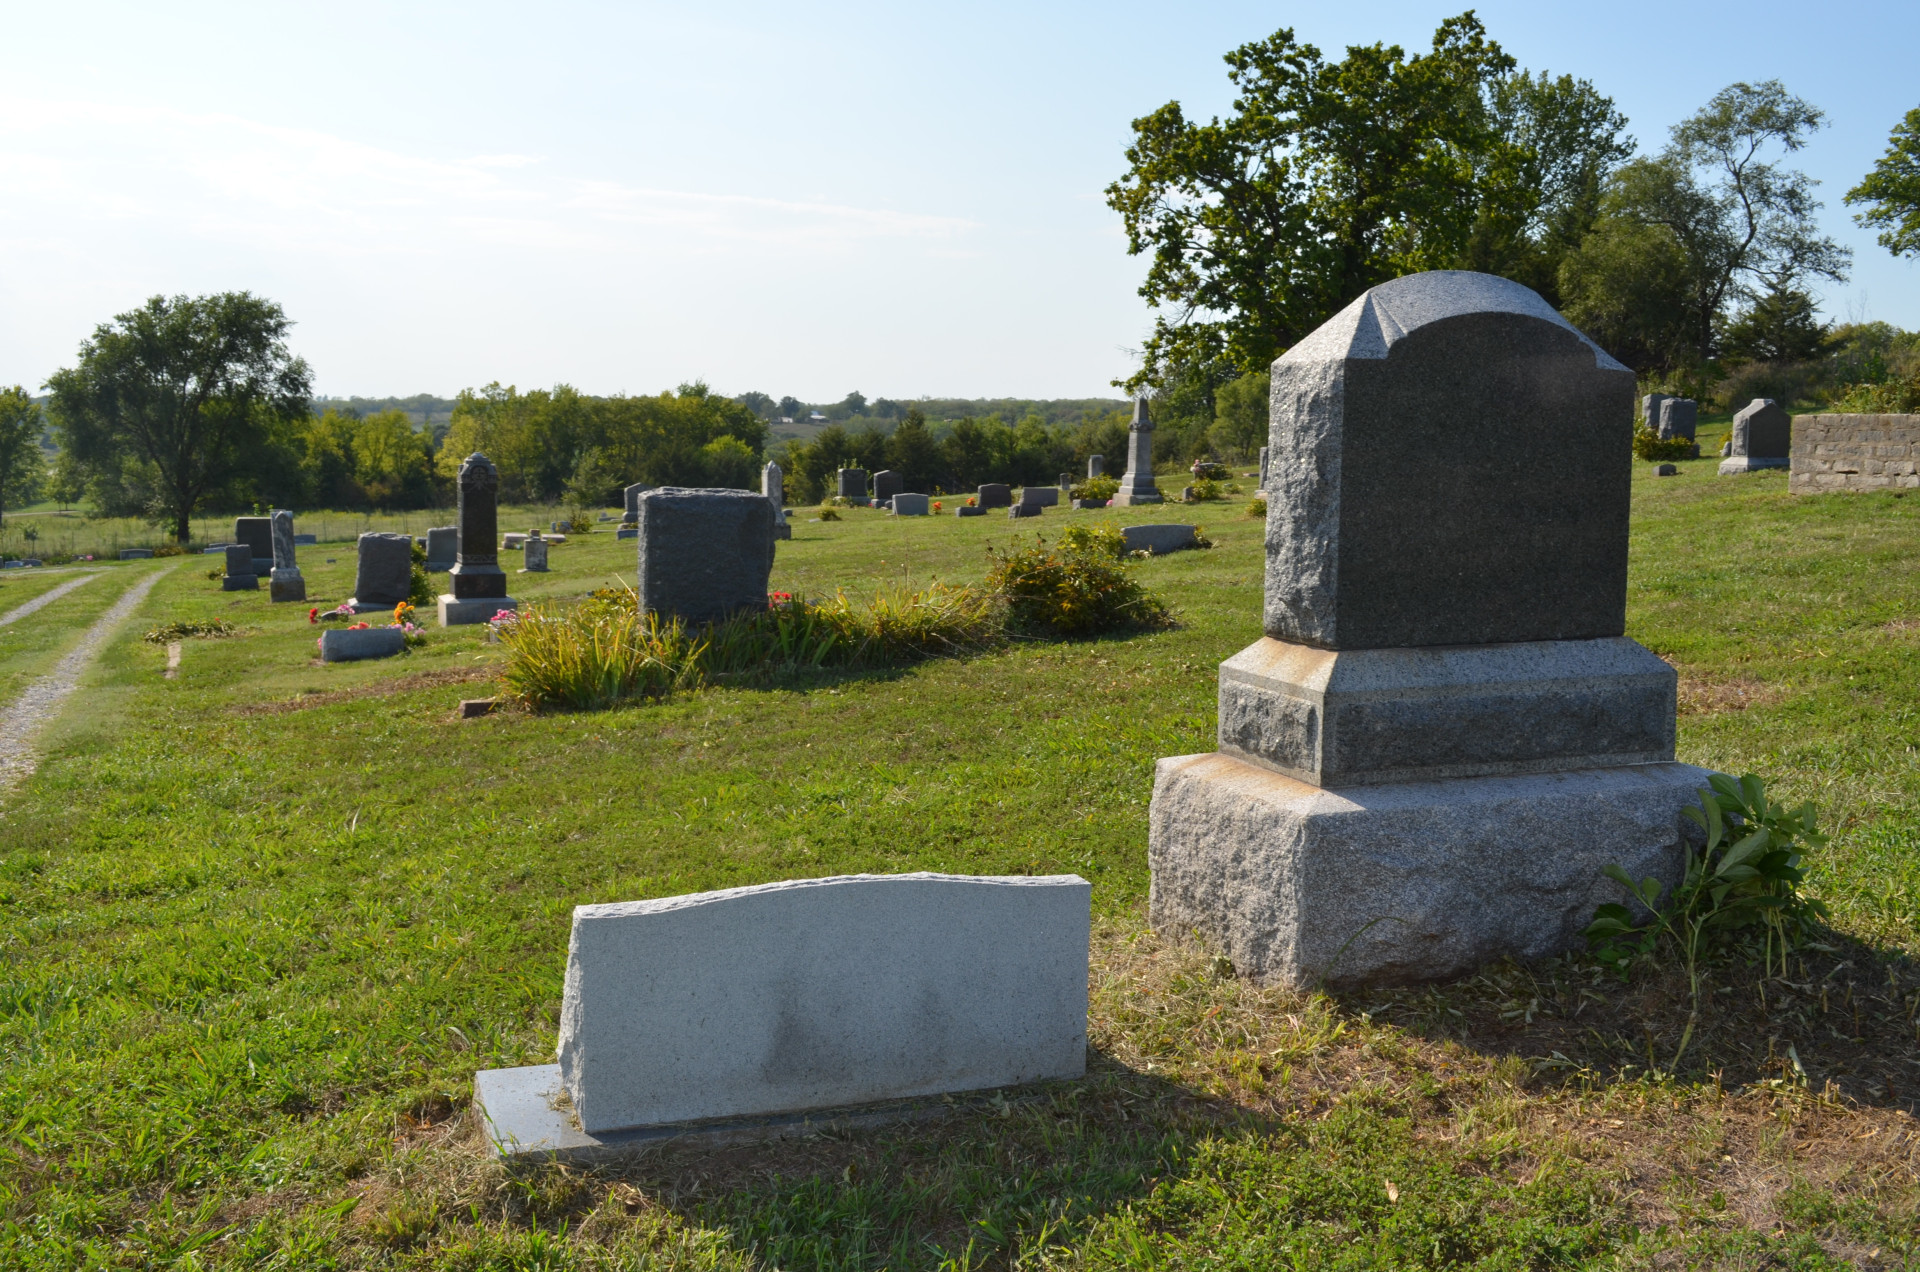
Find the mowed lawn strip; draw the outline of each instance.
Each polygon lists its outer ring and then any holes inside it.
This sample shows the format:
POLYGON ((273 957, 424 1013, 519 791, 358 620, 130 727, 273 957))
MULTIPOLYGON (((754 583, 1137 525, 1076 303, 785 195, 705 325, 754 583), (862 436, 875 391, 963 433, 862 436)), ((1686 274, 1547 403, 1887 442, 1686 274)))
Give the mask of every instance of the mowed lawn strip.
MULTIPOLYGON (((1870 1039, 1846 1054, 1860 1074, 1821 1069, 1813 1017, 1780 1017, 1816 1078, 1754 1093, 1722 1092, 1709 1067, 1671 1080, 1634 1070, 1640 1004, 1672 987, 1617 985, 1577 961, 1370 1001, 1255 989, 1141 923, 1153 759, 1212 748, 1217 662, 1259 636, 1263 528, 1235 503, 1045 516, 895 519, 865 509, 793 524, 772 587, 811 595, 980 579, 989 550, 1080 522, 1201 521, 1219 547, 1142 563, 1142 576, 1179 610, 1179 630, 1072 644, 1023 643, 985 658, 759 690, 716 690, 604 714, 451 718, 502 654, 474 628, 432 631, 426 648, 387 663, 317 666, 306 612, 178 570, 161 584, 51 732, 48 762, 4 809, 0 920, 5 952, 0 1243, 20 1267, 161 1265, 192 1249, 203 1266, 575 1266, 603 1257, 670 1267, 999 1267, 1021 1258, 1090 1266, 1568 1266, 1689 1249, 1813 1268, 1910 1247, 1915 1200, 1910 1094, 1866 1085, 1900 1063, 1916 920, 1912 711, 1915 503, 1886 496, 1795 501, 1773 476, 1718 480, 1706 459, 1637 483, 1630 631, 1683 672, 1682 759, 1767 774, 1781 796, 1818 799, 1842 828, 1818 882, 1859 965, 1832 983, 1870 1039), (982 873, 1077 871, 1095 883, 1095 1075, 1028 1104, 963 1106, 938 1125, 800 1145, 663 1155, 623 1172, 502 1174, 462 1116, 475 1069, 551 1060, 571 907, 803 876, 916 869, 982 873), (137 640, 148 619, 236 622, 242 636, 188 642, 178 680, 161 679, 165 651, 137 640), (1587 1054, 1549 1027, 1574 1035, 1605 1011, 1605 1032, 1587 1054)), ((633 546, 604 531, 555 547, 550 575, 511 575, 515 597, 561 603, 633 574, 633 546)), ((315 604, 343 599, 353 585, 350 545, 300 551, 315 604)))

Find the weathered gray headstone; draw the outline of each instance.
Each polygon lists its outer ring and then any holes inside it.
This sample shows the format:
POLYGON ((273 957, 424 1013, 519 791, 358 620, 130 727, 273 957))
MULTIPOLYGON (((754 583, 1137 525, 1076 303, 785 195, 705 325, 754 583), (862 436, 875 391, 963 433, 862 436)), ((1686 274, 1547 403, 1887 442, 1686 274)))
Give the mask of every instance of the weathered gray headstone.
POLYGON ((359 536, 357 543, 357 568, 352 604, 357 612, 389 610, 399 603, 408 600, 411 592, 412 539, 409 535, 385 532, 367 532, 359 536))
POLYGON ((960 505, 956 509, 954 514, 958 517, 968 517, 985 516, 987 509, 976 504, 975 506, 960 505))
POLYGON ((776 540, 791 540, 791 530, 784 506, 784 491, 783 472, 778 464, 770 461, 764 465, 762 473, 762 494, 774 507, 774 536, 776 540))
POLYGON ((1664 439, 1677 439, 1694 440, 1696 435, 1697 415, 1697 402, 1690 399, 1667 397, 1659 405, 1658 435, 1664 439))
POLYGON ((233 538, 235 542, 247 545, 251 550, 255 564, 253 572, 257 575, 267 574, 273 567, 273 552, 271 518, 267 516, 246 516, 235 518, 233 538))
POLYGON ((982 509, 987 509, 1012 506, 1011 486, 1003 483, 988 483, 979 486, 976 495, 977 506, 982 509))
POLYGON ((899 493, 892 498, 891 505, 893 513, 900 516, 929 516, 930 504, 929 496, 921 493, 899 493))
POLYGON ((324 662, 352 661, 388 657, 401 653, 405 647, 405 631, 393 625, 352 629, 328 629, 322 633, 319 643, 321 657, 324 662))
POLYGON ((868 498, 867 491, 867 472, 861 469, 852 468, 836 470, 836 492, 838 496, 857 501, 863 501, 868 498))
POLYGON ((1182 524, 1149 524, 1122 527, 1121 531, 1127 551, 1145 551, 1158 555, 1195 547, 1197 542, 1197 526, 1182 524))
POLYGON ((229 546, 224 550, 225 567, 222 582, 222 591, 257 590, 260 581, 254 569, 251 545, 242 543, 229 546))
POLYGON ((763 496, 742 490, 662 487, 642 495, 637 539, 639 604, 641 611, 679 617, 691 624, 718 621, 738 612, 764 610, 774 553, 772 504, 763 496))
POLYGON ((1661 406, 1671 395, 1656 392, 1645 395, 1640 401, 1640 423, 1648 431, 1658 433, 1661 423, 1661 406))
POLYGON ((624 498, 624 520, 631 522, 635 520, 637 516, 639 497, 652 487, 644 483, 634 483, 625 487, 623 492, 624 498))
POLYGON ((270 602, 299 602, 307 599, 304 579, 297 565, 296 543, 293 528, 293 515, 290 510, 275 510, 270 517, 271 542, 273 561, 269 578, 270 602))
POLYGON ((1020 502, 1010 505, 1008 509, 1008 516, 1013 519, 1018 519, 1043 516, 1044 510, 1044 504, 1020 502))
POLYGON ((444 626, 489 622, 499 611, 517 609, 517 602, 507 595, 506 576, 499 564, 497 499, 499 484, 498 468, 481 453, 474 452, 463 461, 457 473, 457 549, 455 563, 449 573, 450 592, 438 597, 438 621, 444 626))
POLYGON ((118 555, 120 560, 153 559, 153 550, 144 548, 120 549, 118 555))
POLYGON ((1091 887, 1077 876, 995 878, 911 874, 799 880, 656 900, 575 907, 561 1012, 558 1065, 482 1072, 475 1092, 505 1153, 611 1148, 621 1132, 699 1122, 815 1112, 1084 1075, 1091 887), (561 1085, 576 1120, 515 1116, 513 1088, 529 1083, 561 1085))
POLYGON ((1726 458, 1718 466, 1719 475, 1729 475, 1771 468, 1787 468, 1790 462, 1792 420, 1787 412, 1771 399, 1754 399, 1734 417, 1726 458))
POLYGON ((425 568, 432 573, 449 572, 457 560, 458 548, 458 528, 454 526, 428 528, 425 547, 427 558, 425 568))
POLYGON ((1099 454, 1090 455, 1087 461, 1087 475, 1089 479, 1102 476, 1104 471, 1104 456, 1099 454))
POLYGON ((1028 486, 1021 488, 1020 502, 1045 507, 1053 507, 1059 505, 1060 489, 1054 486, 1028 486))
POLYGON ((1056 484, 1059 490, 1064 493, 1069 493, 1073 484, 1073 478, 1071 472, 1063 472, 1059 474, 1056 484))
POLYGON ((523 547, 523 566, 519 572, 548 572, 548 554, 549 542, 536 530, 528 538, 523 547))
POLYGON ((1133 418, 1129 428, 1127 469, 1121 480, 1119 490, 1112 500, 1113 506, 1120 507, 1164 502, 1164 497, 1155 484, 1153 473, 1152 443, 1154 427, 1147 396, 1143 394, 1135 397, 1133 418))
POLYGON ((1370 290, 1272 364, 1266 637, 1221 665, 1218 752, 1159 760, 1150 818, 1151 916, 1156 928, 1200 931, 1252 979, 1335 984, 1408 981, 1454 975, 1501 956, 1534 958, 1576 947, 1597 903, 1618 898, 1602 867, 1674 881, 1681 865, 1682 816, 1708 774, 1674 762, 1675 673, 1623 635, 1634 377, 1522 285, 1486 275, 1453 271, 1406 276, 1370 290), (1496 440, 1527 431, 1544 448, 1518 463, 1496 440))
POLYGON ((885 506, 890 499, 904 489, 904 479, 901 473, 891 470, 883 470, 873 474, 872 481, 873 498, 881 506, 885 506))

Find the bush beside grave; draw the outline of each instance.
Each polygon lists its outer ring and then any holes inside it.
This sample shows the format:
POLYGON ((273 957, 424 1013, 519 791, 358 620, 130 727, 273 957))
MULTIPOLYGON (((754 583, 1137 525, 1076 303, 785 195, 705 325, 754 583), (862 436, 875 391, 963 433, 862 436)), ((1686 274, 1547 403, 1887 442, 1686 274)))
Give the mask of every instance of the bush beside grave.
POLYGON ((1109 476, 1104 475, 1088 478, 1071 486, 1070 499, 1104 502, 1111 499, 1119 492, 1119 479, 1109 476))
POLYGON ((1637 458, 1651 462, 1667 462, 1698 457, 1698 444, 1692 439, 1680 436, 1669 438, 1662 438, 1650 429, 1643 426, 1636 430, 1633 442, 1634 453, 1637 458))
POLYGON ((1038 535, 1034 547, 995 553, 986 584, 1006 605, 1010 630, 1027 635, 1090 636, 1131 627, 1162 628, 1173 625, 1169 608, 1141 585, 1131 572, 1123 535, 1112 527, 1073 526, 1063 533, 1058 545, 1050 548, 1038 535))

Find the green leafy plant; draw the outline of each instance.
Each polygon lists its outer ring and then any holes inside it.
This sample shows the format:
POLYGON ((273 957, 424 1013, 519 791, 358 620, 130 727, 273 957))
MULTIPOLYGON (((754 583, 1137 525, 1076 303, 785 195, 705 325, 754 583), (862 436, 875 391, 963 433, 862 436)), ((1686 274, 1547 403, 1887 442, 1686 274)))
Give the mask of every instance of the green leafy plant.
POLYGON ((1246 509, 1246 515, 1251 518, 1263 519, 1267 516, 1268 506, 1265 496, 1258 496, 1250 501, 1246 509))
POLYGON ((1131 564, 1125 554, 1124 539, 1116 529, 1069 527, 1058 546, 1050 549, 1040 536, 1032 547, 1001 553, 989 548, 993 561, 987 577, 987 588, 1004 601, 1011 630, 1027 635, 1085 636, 1132 627, 1169 627, 1173 622, 1167 606, 1145 589, 1131 573, 1131 564))
POLYGON ((1832 406, 1834 412, 1856 414, 1908 414, 1920 412, 1920 375, 1906 379, 1890 379, 1876 383, 1858 383, 1848 386, 1832 406))
POLYGON ((412 545, 408 603, 415 606, 432 606, 436 599, 430 576, 426 568, 426 551, 424 545, 416 540, 412 545))
POLYGON ((177 544, 169 543, 155 547, 152 551, 155 558, 185 555, 185 549, 177 544))
POLYGON ((1119 492, 1119 479, 1105 475, 1088 478, 1071 486, 1069 495, 1070 499, 1090 500, 1104 502, 1111 499, 1119 492))
POLYGON ((838 512, 832 506, 824 506, 820 507, 818 520, 823 522, 834 521, 841 521, 842 519, 838 512))
POLYGON ((1803 850, 1823 846, 1828 838, 1818 830, 1816 812, 1811 802, 1793 812, 1767 798, 1762 780, 1750 774, 1738 780, 1716 773, 1700 792, 1701 804, 1683 811, 1704 832, 1701 844, 1688 846, 1684 874, 1662 902, 1663 882, 1650 876, 1637 883, 1616 863, 1602 872, 1625 888, 1647 918, 1640 922, 1627 906, 1612 902, 1599 906, 1585 934, 1596 955, 1626 978, 1634 963, 1653 958, 1663 940, 1672 942, 1687 971, 1692 1008, 1671 1067, 1677 1068, 1698 1022, 1703 965, 1727 933, 1756 926, 1764 928, 1763 968, 1771 974, 1777 957, 1780 974, 1786 974, 1786 957, 1827 912, 1823 903, 1798 892, 1805 877, 1803 850))
POLYGON ((1642 426, 1636 430, 1633 442, 1633 451, 1637 458, 1652 462, 1667 462, 1698 457, 1697 443, 1683 437, 1662 438, 1652 430, 1642 426))

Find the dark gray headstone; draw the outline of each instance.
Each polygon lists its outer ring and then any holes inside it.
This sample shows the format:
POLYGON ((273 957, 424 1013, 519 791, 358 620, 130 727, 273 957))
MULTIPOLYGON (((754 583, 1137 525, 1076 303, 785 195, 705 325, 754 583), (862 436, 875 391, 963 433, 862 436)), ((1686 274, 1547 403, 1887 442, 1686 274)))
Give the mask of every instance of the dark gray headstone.
POLYGON ((1022 487, 1020 502, 1041 507, 1058 507, 1060 492, 1058 487, 1050 486, 1022 487))
POLYGON ((872 480, 873 496, 879 506, 885 506, 894 495, 901 493, 904 488, 904 480, 901 474, 892 470, 883 470, 873 474, 872 480))
POLYGON ((249 547, 256 563, 253 573, 262 574, 271 569, 274 556, 271 517, 263 516, 236 517, 234 524, 234 540, 249 547))
POLYGON ((978 487, 976 496, 977 506, 983 509, 1012 506, 1012 500, 1010 485, 999 483, 988 483, 978 487))
POLYGON ((412 538, 405 534, 385 532, 369 532, 359 535, 356 577, 353 598, 356 604, 365 607, 389 607, 409 599, 411 590, 412 538))
POLYGON ((1664 393, 1649 393, 1640 400, 1640 424, 1649 431, 1658 432, 1661 421, 1661 405, 1672 396, 1664 393))
POLYGON ((523 545, 523 566, 521 572, 548 572, 548 559, 549 541, 545 539, 536 531, 530 535, 523 545))
POLYGON ((640 500, 637 539, 639 604, 642 611, 679 617, 693 624, 717 621, 739 612, 764 610, 774 553, 774 511, 772 503, 758 493, 740 490, 662 487, 645 493, 640 500))
POLYGON ((1659 405, 1658 435, 1664 439, 1683 438, 1690 441, 1696 437, 1697 402, 1690 399, 1667 397, 1659 405))
POLYGON ((1072 474, 1069 472, 1063 472, 1058 475, 1057 484, 1058 488, 1063 492, 1070 491, 1073 484, 1072 474))
POLYGON ((1409 275, 1371 289, 1272 364, 1265 629, 1275 639, 1334 649, 1447 645, 1620 636, 1624 629, 1634 376, 1520 283, 1460 270, 1409 275), (1523 449, 1502 442, 1520 434, 1530 439, 1523 449))
POLYGON ((457 560, 458 550, 458 528, 454 526, 429 528, 426 537, 426 569, 430 572, 445 572, 450 570, 457 560))
POLYGON ((865 470, 854 468, 836 470, 836 494, 841 497, 856 500, 863 500, 867 498, 867 474, 865 470))
POLYGON ((257 577, 253 564, 252 548, 249 544, 241 543, 224 548, 225 575, 229 577, 257 577))
POLYGON ((1784 459, 1789 457, 1791 436, 1791 416, 1773 400, 1754 399, 1734 417, 1728 455, 1753 458, 1784 459))
POLYGON ((635 483, 624 487, 624 520, 633 521, 637 515, 639 496, 652 487, 642 483, 635 483))
POLYGON ((504 598, 507 594, 506 576, 498 563, 497 499, 499 480, 497 469, 484 455, 476 452, 463 461, 458 472, 457 553, 450 575, 451 595, 460 600, 504 598))

